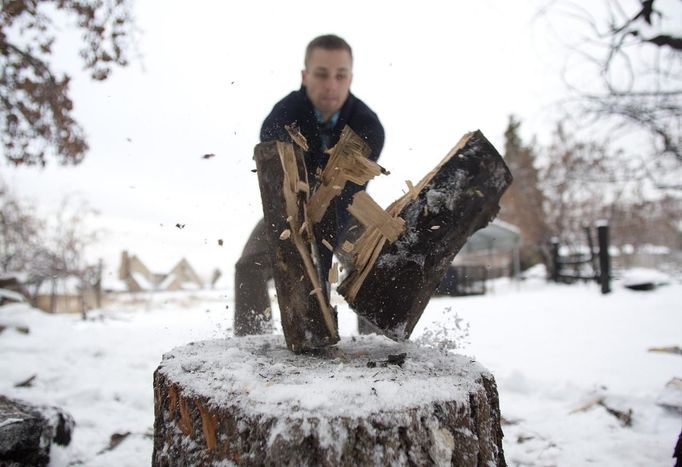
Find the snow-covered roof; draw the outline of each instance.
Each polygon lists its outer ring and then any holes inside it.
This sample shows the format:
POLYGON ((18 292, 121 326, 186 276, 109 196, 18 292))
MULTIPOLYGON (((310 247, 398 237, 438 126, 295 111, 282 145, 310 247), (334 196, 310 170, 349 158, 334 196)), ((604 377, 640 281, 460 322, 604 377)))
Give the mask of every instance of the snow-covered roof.
POLYGON ((0 273, 0 280, 9 280, 14 279, 20 283, 26 283, 28 279, 28 274, 24 272, 13 271, 8 272, 0 273))
POLYGON ((465 244, 461 251, 463 253, 470 253, 487 250, 504 251, 510 251, 519 246, 520 242, 520 230, 514 225, 496 219, 486 227, 474 233, 465 244))
POLYGON ((102 288, 107 291, 113 291, 120 292, 128 290, 127 284, 112 273, 105 273, 102 278, 102 288))
POLYGON ((165 278, 159 285, 160 290, 164 290, 168 289, 177 278, 177 277, 175 273, 169 273, 165 278))
POLYGON ((17 292, 11 290, 5 289, 0 288, 0 298, 1 298, 12 301, 21 302, 25 301, 25 297, 21 294, 17 292))
POLYGON ((153 290, 157 287, 145 277, 145 275, 135 271, 131 273, 132 277, 143 290, 153 290))

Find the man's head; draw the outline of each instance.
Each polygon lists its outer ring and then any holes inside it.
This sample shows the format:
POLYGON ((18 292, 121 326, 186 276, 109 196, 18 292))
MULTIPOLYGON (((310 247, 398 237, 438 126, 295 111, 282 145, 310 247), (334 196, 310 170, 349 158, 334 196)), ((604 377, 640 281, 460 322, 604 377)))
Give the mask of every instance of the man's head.
POLYGON ((325 120, 329 118, 342 107, 348 96, 352 79, 352 50, 346 41, 336 35, 324 35, 313 39, 307 46, 305 58, 305 67, 302 71, 302 83, 305 87, 309 98, 325 120))

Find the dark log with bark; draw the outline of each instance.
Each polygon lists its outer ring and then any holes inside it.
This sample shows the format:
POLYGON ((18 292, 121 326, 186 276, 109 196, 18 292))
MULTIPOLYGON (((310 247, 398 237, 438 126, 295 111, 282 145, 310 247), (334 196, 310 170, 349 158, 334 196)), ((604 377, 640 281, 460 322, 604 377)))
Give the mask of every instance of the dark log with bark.
POLYGON ((303 154, 300 148, 284 142, 269 142, 256 145, 254 158, 256 162, 264 215, 273 267, 273 272, 283 329, 288 347, 295 352, 315 350, 338 342, 336 311, 329 305, 327 277, 328 271, 323 271, 312 224, 307 217, 306 206, 309 190, 303 154))
POLYGON ((294 355, 288 352, 281 336, 256 336, 199 342, 178 348, 165 355, 154 376, 155 412, 153 466, 226 465, 294 465, 298 466, 415 465, 505 466, 497 389, 493 376, 470 358, 409 343, 396 343, 382 337, 374 335, 343 339, 336 347, 326 349, 322 355, 294 355))
MULTIPOLYGON (((475 231, 487 225, 499 211, 499 200, 513 178, 501 157, 480 131, 466 134, 438 166, 406 194, 387 209, 388 216, 405 224, 405 229, 393 243, 388 236, 385 220, 377 220, 377 225, 370 225, 354 246, 354 269, 338 288, 355 312, 367 319, 389 337, 398 340, 407 339, 456 254, 475 231)), ((354 214, 354 209, 362 210, 367 201, 359 197, 348 210, 354 214)))
POLYGON ((73 429, 75 424, 73 418, 66 412, 60 408, 47 406, 37 406, 0 395, 0 466, 14 467, 25 466, 47 466, 50 460, 50 446, 54 442, 65 447, 70 443, 73 429))

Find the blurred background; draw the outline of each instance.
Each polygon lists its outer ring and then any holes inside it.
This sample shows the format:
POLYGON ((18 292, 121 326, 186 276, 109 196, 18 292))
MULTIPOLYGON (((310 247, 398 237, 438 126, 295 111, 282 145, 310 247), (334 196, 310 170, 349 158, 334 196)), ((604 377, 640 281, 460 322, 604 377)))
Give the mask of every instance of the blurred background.
MULTIPOLYGON (((569 246, 585 246, 583 227, 604 218, 612 224, 612 245, 634 252, 643 249, 670 252, 680 250, 680 110, 682 82, 679 42, 682 8, 677 0, 657 1, 653 13, 636 1, 543 1, 509 2, 490 0, 478 2, 435 2, 423 5, 349 1, 335 8, 314 2, 248 2, 237 7, 223 2, 90 2, 60 6, 51 2, 9 2, 3 9, 2 152, 2 202, 17 201, 21 211, 45 223, 25 244, 58 242, 55 224, 79 225, 83 266, 103 263, 105 281, 116 280, 123 250, 139 256, 152 270, 167 271, 185 257, 206 282, 218 268, 226 280, 254 223, 262 216, 252 154, 262 121, 276 101, 299 86, 305 45, 316 35, 332 32, 346 38, 355 50, 353 92, 377 112, 386 130, 386 143, 380 162, 392 173, 370 183, 370 193, 384 206, 404 192, 406 179, 415 182, 428 172, 468 130, 481 129, 508 161, 517 181, 504 200, 500 218, 522 229, 521 267, 548 261, 542 250, 552 236, 569 246)), ((4 271, 21 269, 21 258, 10 265, 6 257, 4 271)))

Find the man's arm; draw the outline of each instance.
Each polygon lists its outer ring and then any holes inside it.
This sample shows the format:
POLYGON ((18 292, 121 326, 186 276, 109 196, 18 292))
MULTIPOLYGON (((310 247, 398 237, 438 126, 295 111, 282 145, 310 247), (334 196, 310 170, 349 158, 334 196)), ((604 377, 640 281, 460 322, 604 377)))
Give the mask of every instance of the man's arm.
POLYGON ((260 142, 277 141, 292 141, 284 127, 285 124, 290 124, 297 119, 296 115, 299 113, 297 108, 298 104, 296 101, 296 93, 292 92, 276 104, 264 121, 261 128, 260 137, 260 142))
POLYGON ((363 137, 371 149, 371 152, 369 158, 374 161, 378 160, 384 145, 385 135, 383 127, 376 116, 376 114, 373 122, 368 122, 365 126, 366 130, 361 133, 363 137))

